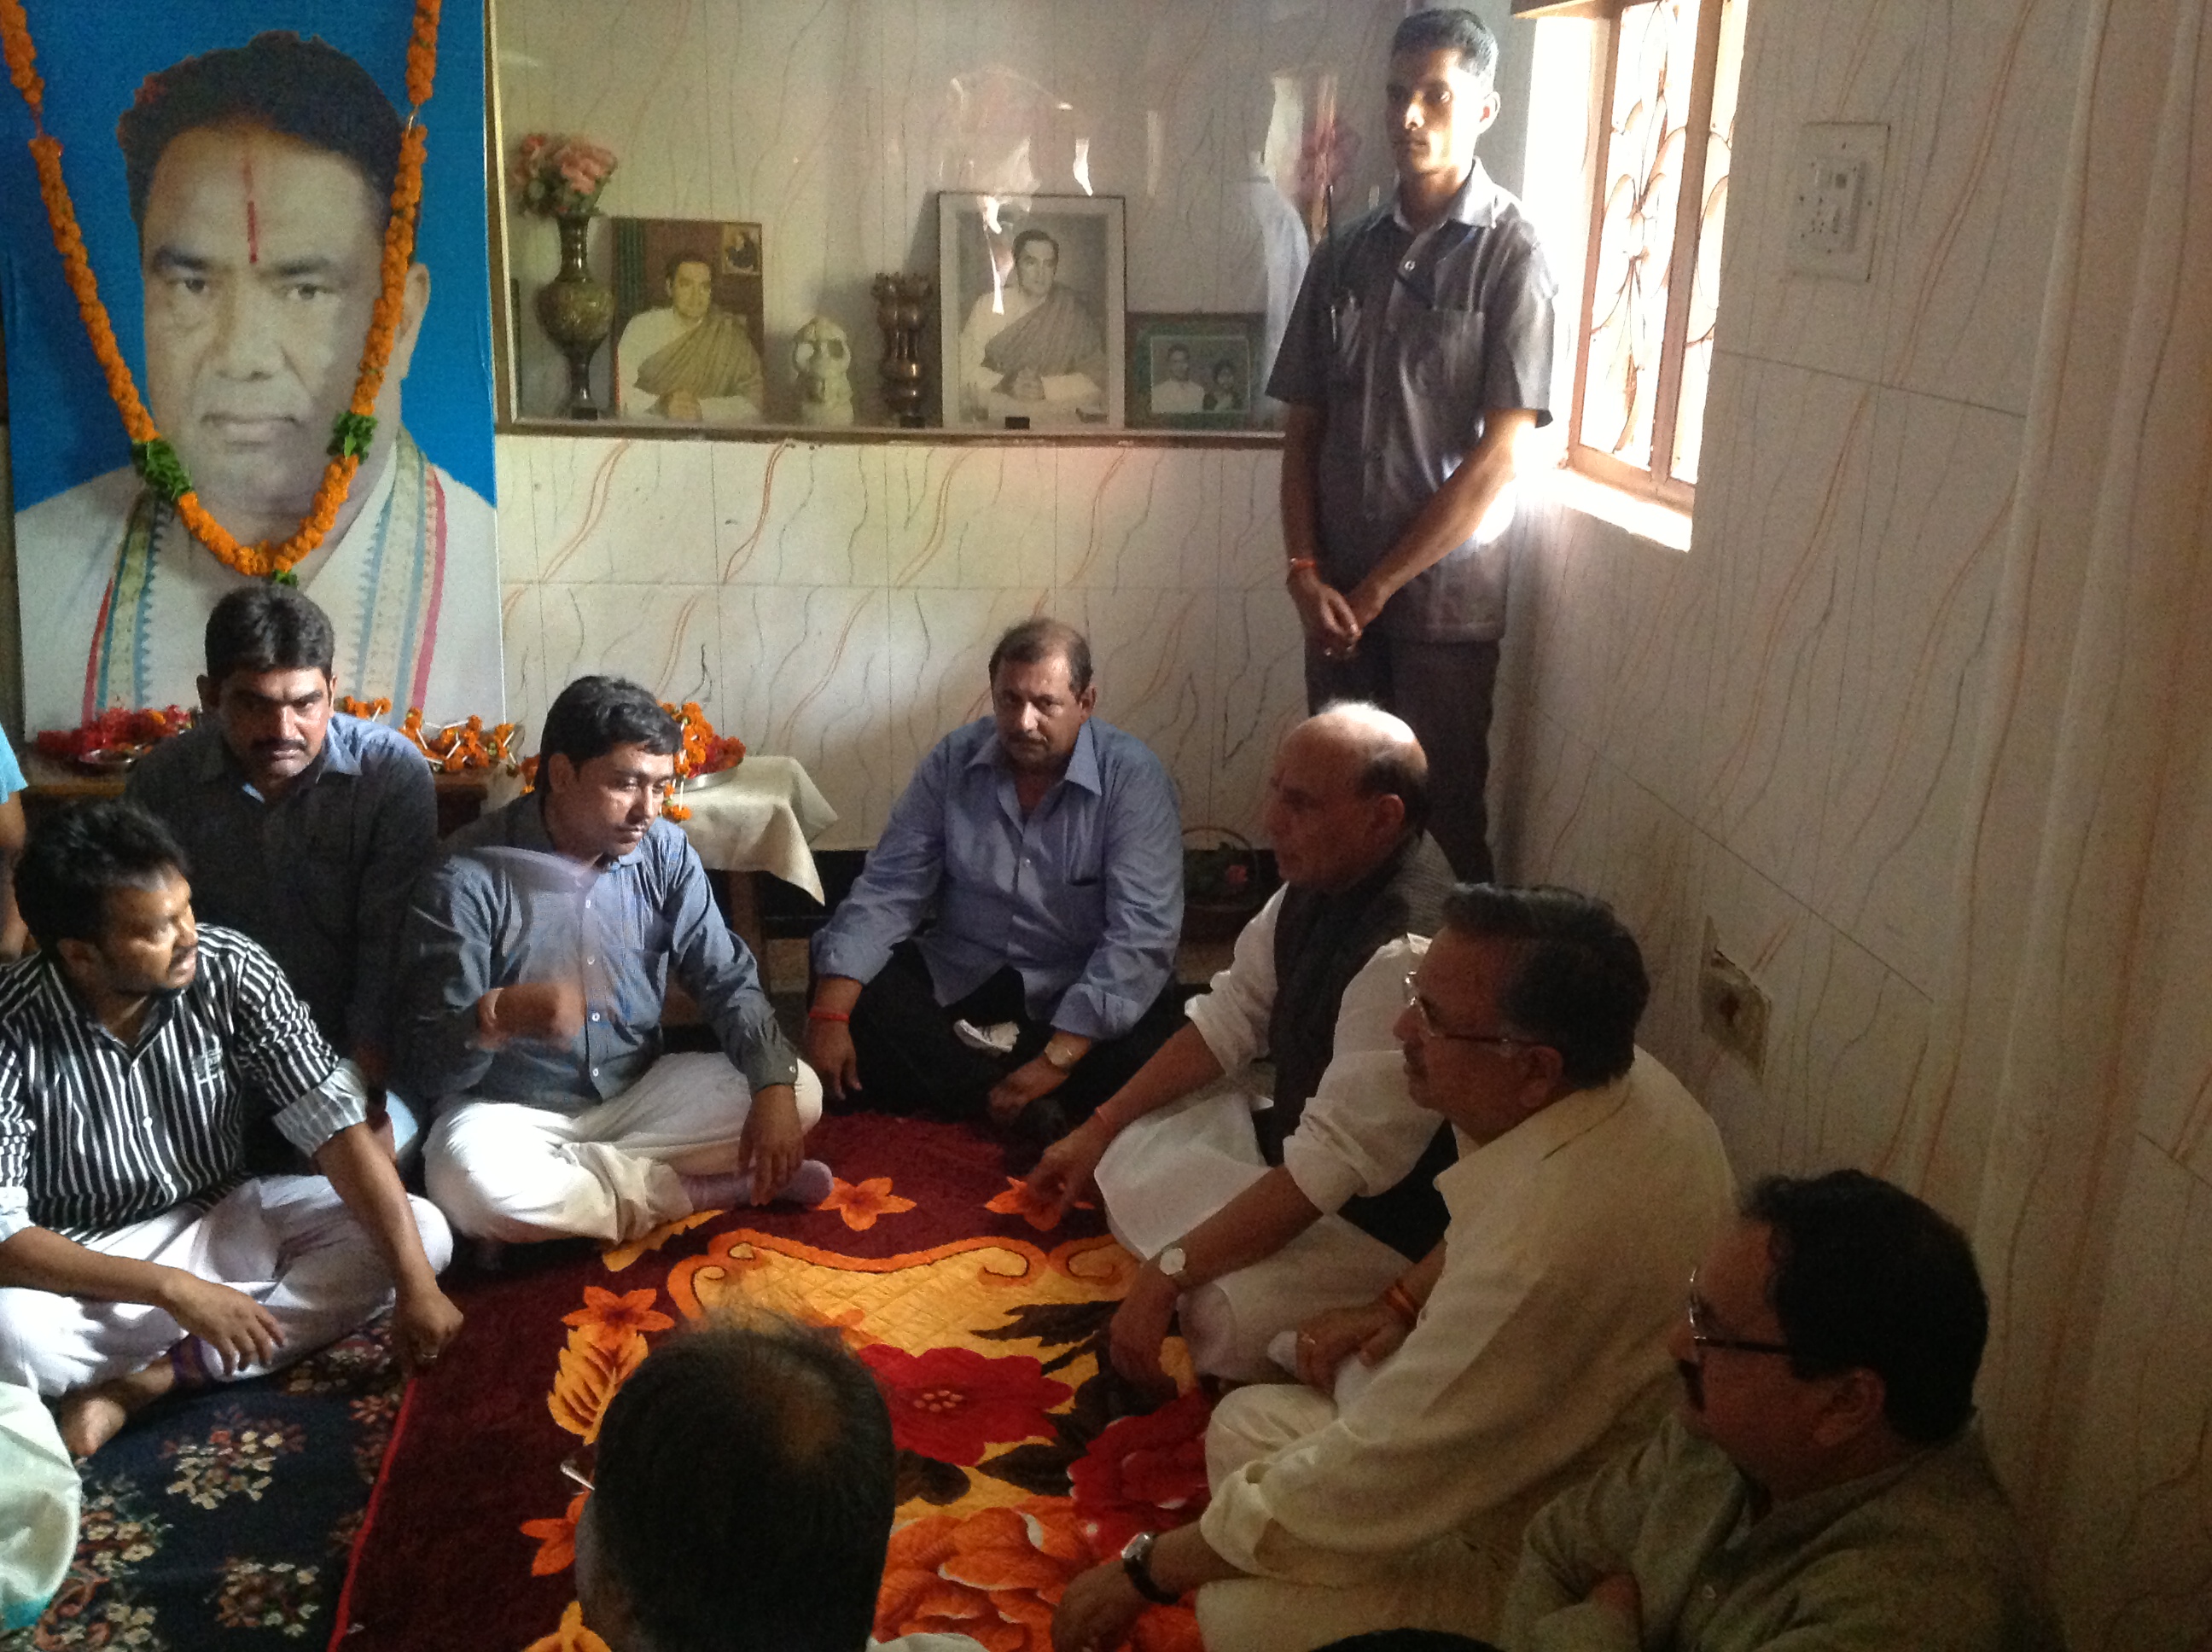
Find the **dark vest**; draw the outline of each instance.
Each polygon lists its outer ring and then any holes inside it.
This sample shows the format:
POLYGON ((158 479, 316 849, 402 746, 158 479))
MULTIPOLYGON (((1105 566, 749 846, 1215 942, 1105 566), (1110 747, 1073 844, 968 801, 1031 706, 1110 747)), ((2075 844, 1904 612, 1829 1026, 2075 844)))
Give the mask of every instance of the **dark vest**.
MULTIPOLYGON (((1274 944, 1277 990, 1269 1024, 1269 1044, 1276 1075, 1273 1105, 1253 1118, 1262 1153, 1271 1165, 1283 1163, 1283 1142, 1292 1133, 1333 1057, 1334 1033, 1343 993, 1382 946, 1408 933, 1432 937, 1441 923, 1442 906, 1453 882, 1450 866, 1434 841, 1425 834, 1411 840, 1361 882, 1340 892, 1288 890, 1278 915, 1274 944)), ((1376 1197, 1355 1197, 1340 1212, 1347 1220, 1409 1256, 1421 1256, 1441 1237, 1448 1219, 1442 1198, 1429 1183, 1456 1157, 1449 1127, 1442 1125, 1419 1166, 1396 1187, 1376 1197)))

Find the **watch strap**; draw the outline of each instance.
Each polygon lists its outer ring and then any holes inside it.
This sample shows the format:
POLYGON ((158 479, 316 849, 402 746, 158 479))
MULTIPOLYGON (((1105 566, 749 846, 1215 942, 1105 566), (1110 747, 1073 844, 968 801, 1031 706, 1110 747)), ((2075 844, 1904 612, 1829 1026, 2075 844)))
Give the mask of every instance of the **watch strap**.
POLYGON ((1164 1590, 1152 1577, 1149 1567, 1149 1560, 1158 1535, 1152 1533, 1140 1533, 1124 1547, 1120 1557, 1122 1568, 1141 1595, 1154 1604, 1170 1606, 1176 1604, 1178 1597, 1164 1590))

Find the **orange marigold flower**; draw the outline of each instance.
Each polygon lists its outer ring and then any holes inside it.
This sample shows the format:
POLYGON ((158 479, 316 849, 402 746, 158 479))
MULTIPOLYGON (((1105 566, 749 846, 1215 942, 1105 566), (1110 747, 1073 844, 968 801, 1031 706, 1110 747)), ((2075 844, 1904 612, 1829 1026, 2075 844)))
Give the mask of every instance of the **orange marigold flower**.
POLYGON ((633 1336, 673 1328, 674 1319, 653 1309, 658 1290, 649 1287, 620 1295, 588 1284, 584 1288, 585 1306, 564 1316, 562 1322, 582 1331, 611 1351, 619 1349, 633 1336))
POLYGON ((833 1176, 833 1192, 815 1208, 839 1212, 848 1229, 858 1231, 872 1228, 880 1215, 903 1213, 915 1208, 915 1201, 892 1193, 890 1177, 872 1177, 854 1185, 833 1176))

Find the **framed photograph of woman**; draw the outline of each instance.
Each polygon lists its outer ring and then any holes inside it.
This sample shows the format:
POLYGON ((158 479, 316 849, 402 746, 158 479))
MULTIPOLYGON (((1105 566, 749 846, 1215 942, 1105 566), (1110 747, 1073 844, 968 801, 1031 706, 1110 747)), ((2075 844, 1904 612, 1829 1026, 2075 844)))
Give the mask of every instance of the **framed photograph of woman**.
POLYGON ((734 425, 759 422, 766 410, 762 226, 755 222, 619 218, 612 220, 617 307, 613 369, 617 417, 630 421, 734 425))
POLYGON ((1265 318, 1258 313, 1136 313, 1129 316, 1128 422, 1132 427, 1239 429, 1253 427, 1265 318))
POLYGON ((1018 429, 1082 424, 1118 427, 1124 423, 1124 202, 1119 197, 1000 197, 942 191, 939 199, 942 414, 946 427, 1018 429))

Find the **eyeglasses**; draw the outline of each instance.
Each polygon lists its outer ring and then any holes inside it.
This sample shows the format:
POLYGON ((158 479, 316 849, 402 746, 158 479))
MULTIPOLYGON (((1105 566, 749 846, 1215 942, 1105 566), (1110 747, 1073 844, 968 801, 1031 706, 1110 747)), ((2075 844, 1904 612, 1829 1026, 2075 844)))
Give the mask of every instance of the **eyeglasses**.
POLYGON ((1693 1270, 1685 1307, 1694 1346, 1699 1349, 1720 1349, 1755 1354, 1794 1357, 1796 1351, 1784 1343, 1735 1338, 1716 1334, 1711 1327, 1711 1309, 1698 1291, 1698 1273, 1693 1270))
POLYGON ((580 1449, 562 1461, 559 1466, 560 1473, 587 1495, 594 1491, 595 1465, 595 1449, 589 1444, 580 1449))
POLYGON ((1457 1031, 1440 1027, 1428 1002, 1419 993, 1416 971, 1409 971, 1405 977, 1406 1004, 1415 1011, 1424 1037, 1506 1048, 1540 1046, 1542 1042, 1510 1035, 1481 1034, 1457 1031))

